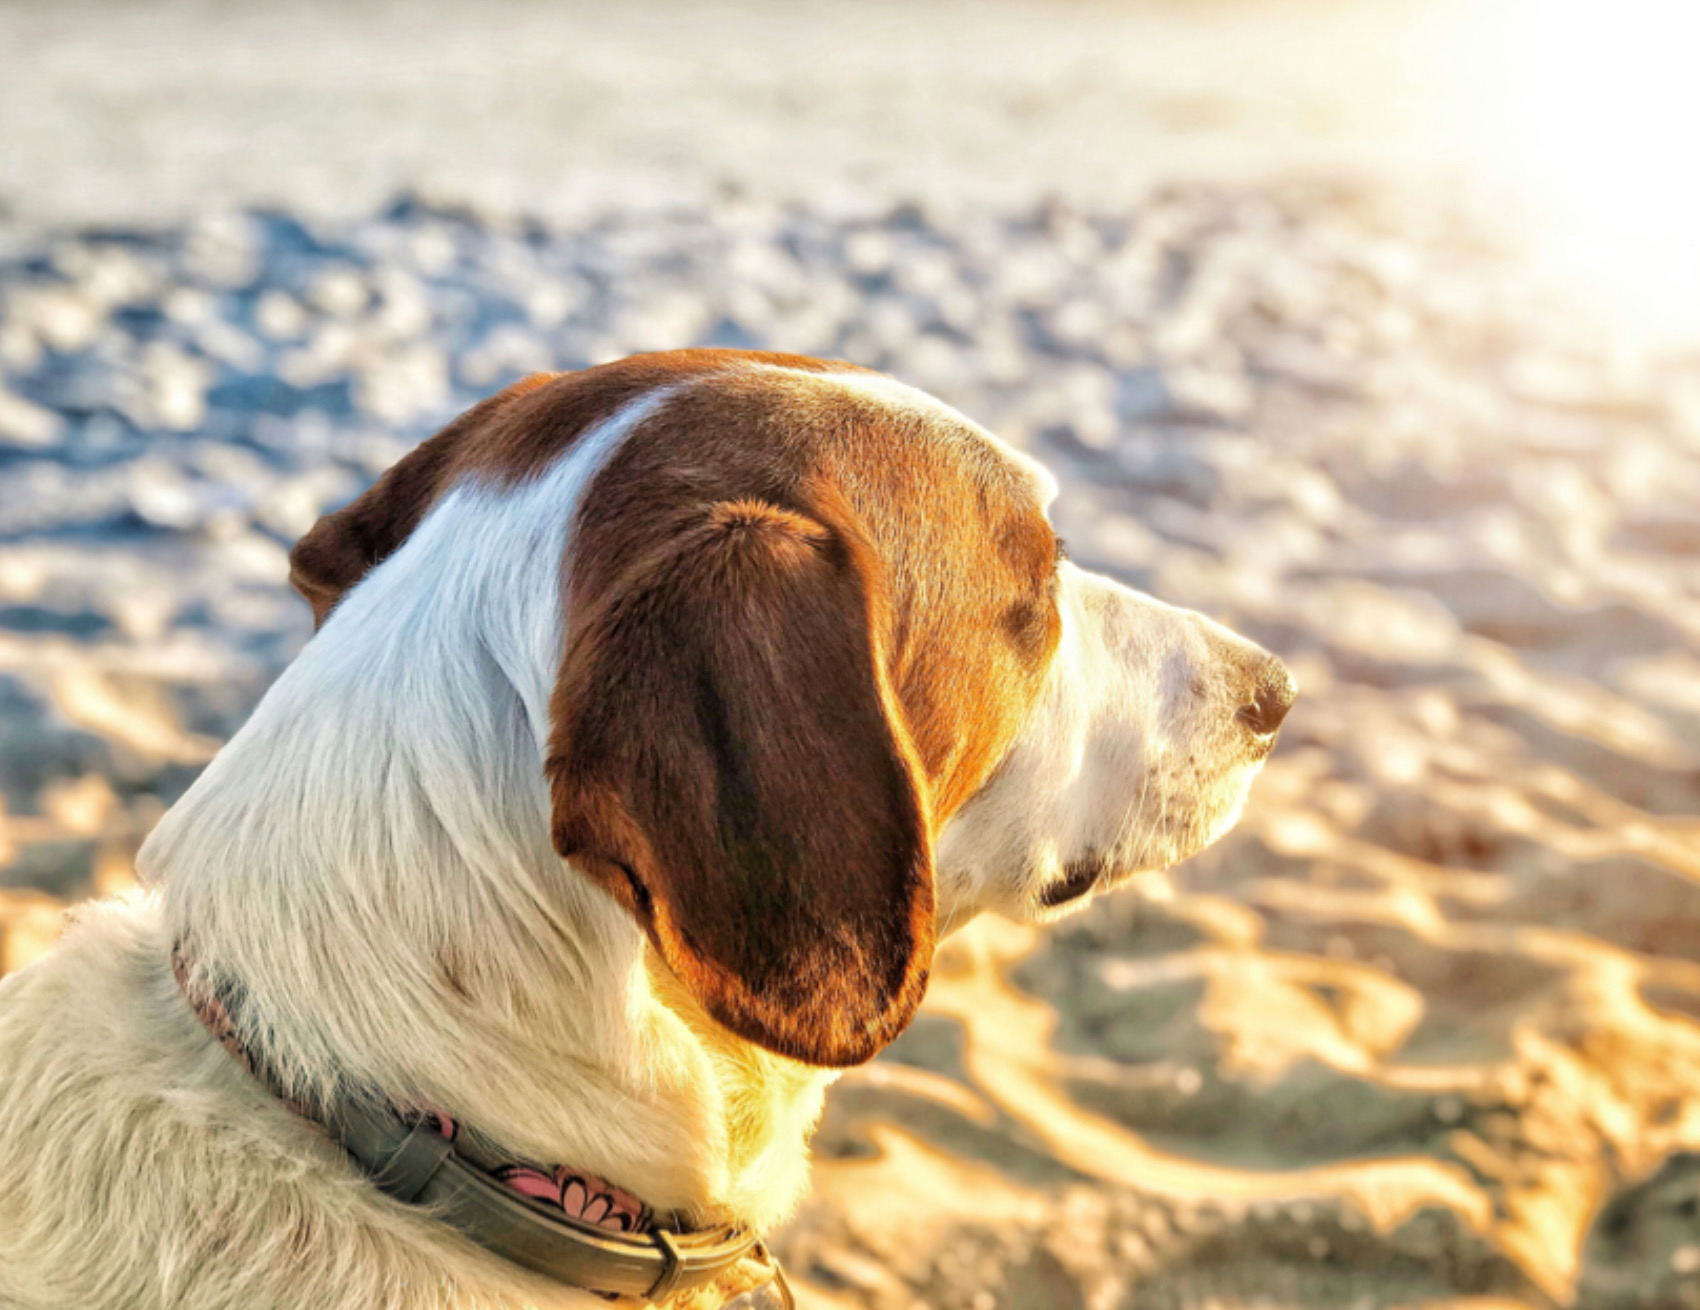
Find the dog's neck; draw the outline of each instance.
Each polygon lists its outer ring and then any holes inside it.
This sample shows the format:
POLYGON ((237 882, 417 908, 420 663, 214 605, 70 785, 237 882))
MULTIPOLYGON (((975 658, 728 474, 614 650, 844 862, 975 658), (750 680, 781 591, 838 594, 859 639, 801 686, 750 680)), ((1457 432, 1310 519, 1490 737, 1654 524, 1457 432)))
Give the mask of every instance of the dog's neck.
POLYGON ((404 1107, 444 1109, 521 1158, 569 1163, 632 1190, 659 1213, 766 1228, 788 1214, 806 1186, 806 1151, 827 1075, 756 1050, 715 1026, 654 960, 640 931, 613 901, 559 859, 552 848, 543 761, 548 693, 561 648, 560 585, 537 560, 563 557, 565 512, 589 475, 572 459, 536 482, 509 492, 462 486, 436 507, 405 547, 356 588, 143 848, 143 874, 162 886, 170 931, 191 944, 201 970, 242 990, 245 1033, 287 1093, 322 1102, 354 1084, 404 1107))

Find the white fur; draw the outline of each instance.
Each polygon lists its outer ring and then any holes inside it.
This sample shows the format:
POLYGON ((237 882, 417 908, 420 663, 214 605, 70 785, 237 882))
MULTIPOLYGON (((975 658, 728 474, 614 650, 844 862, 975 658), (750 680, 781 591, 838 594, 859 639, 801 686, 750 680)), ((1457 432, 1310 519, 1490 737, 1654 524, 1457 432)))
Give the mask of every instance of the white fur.
MULTIPOLYGON (((562 574, 575 504, 621 439, 668 397, 644 396, 586 436, 557 465, 515 489, 466 481, 449 491, 403 546, 356 587, 144 847, 140 866, 158 891, 86 909, 49 958, 0 984, 0 1306, 25 1310, 120 1306, 140 1310, 402 1310, 604 1306, 605 1302, 531 1278, 373 1190, 319 1134, 259 1087, 195 1020, 169 974, 171 943, 186 940, 201 970, 243 983, 242 1016, 280 1077, 296 1092, 327 1090, 339 1075, 410 1104, 445 1108, 518 1157, 572 1163, 700 1222, 738 1219, 764 1230, 790 1213, 806 1186, 807 1144, 830 1075, 772 1056, 719 1030, 654 960, 631 918, 553 853, 543 768, 550 691, 563 648, 562 574)), ((1175 859, 1230 823, 1254 765, 1230 752, 1226 679, 1210 680, 1213 645, 1203 621, 1070 569, 1063 580, 1064 637, 1046 692, 994 778, 938 842, 942 924, 985 907, 1030 916, 1044 888, 1078 852, 1114 848, 1129 870, 1175 859)), ((954 414, 918 392, 859 379, 849 384, 896 405, 954 414)), ((1055 485, 1039 467, 999 446, 1041 497, 1055 485)), ((978 431, 953 415, 949 440, 978 431)))
POLYGON ((1253 737, 1233 716, 1247 700, 1246 668, 1267 657, 1250 643, 1196 613, 1180 610, 1066 563, 1060 569, 1061 638, 1042 693, 993 777, 945 824, 935 857, 941 921, 962 922, 985 909, 1016 919, 1056 918, 1139 872, 1167 867, 1213 842, 1235 822, 1270 743, 1253 737), (1044 909, 1041 898, 1072 863, 1098 856, 1105 875, 1090 891, 1055 909, 1044 909))
POLYGON ((0 985, 0 1306, 303 1307, 606 1305, 531 1279, 374 1193, 305 1125, 255 1086, 189 1013, 168 971, 171 941, 187 936, 203 970, 244 981, 244 1018, 265 1031, 267 1058, 294 1089, 322 1088, 339 1073, 400 1100, 451 1109, 518 1157, 564 1161, 636 1188, 651 1205, 708 1221, 738 1217, 766 1228, 791 1210, 806 1183, 806 1146, 827 1077, 747 1047, 730 1055, 703 1017, 654 996, 641 934, 626 915, 553 853, 542 773, 549 693, 562 646, 560 562, 576 497, 629 429, 666 399, 652 394, 585 437, 566 460, 515 492, 467 483, 445 495, 401 550, 356 587, 144 847, 140 866, 164 890, 141 901, 91 907, 49 959, 0 985), (775 1104, 752 1134, 747 1099, 775 1104))

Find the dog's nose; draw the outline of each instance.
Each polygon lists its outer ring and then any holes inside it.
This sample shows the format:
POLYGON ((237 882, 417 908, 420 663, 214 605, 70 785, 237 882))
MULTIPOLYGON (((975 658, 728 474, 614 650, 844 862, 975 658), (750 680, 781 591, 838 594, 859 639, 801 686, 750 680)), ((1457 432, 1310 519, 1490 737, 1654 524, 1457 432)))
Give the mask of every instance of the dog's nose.
POLYGON ((1271 657, 1260 670, 1252 690, 1250 701, 1237 711, 1236 717, 1256 734, 1272 734, 1279 729, 1296 700, 1297 687, 1290 673, 1278 658, 1271 657))

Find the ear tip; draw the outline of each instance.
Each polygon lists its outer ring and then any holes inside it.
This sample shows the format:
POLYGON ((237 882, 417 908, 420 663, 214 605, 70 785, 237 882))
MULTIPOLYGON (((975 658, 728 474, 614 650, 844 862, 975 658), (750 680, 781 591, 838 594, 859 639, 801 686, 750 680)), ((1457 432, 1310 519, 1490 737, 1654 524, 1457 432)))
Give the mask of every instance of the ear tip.
POLYGON ((324 516, 297 541, 288 553, 288 580, 292 588, 306 600, 313 609, 316 629, 322 626, 343 595, 362 577, 367 567, 339 556, 339 534, 343 511, 338 511, 324 516))
POLYGON ((928 970, 920 969, 913 990, 906 986, 902 995, 883 1012, 857 1023, 847 1023, 830 1033, 823 1042, 819 1033, 811 1034, 793 1050, 780 1052, 803 1063, 828 1068, 849 1068, 867 1063, 899 1037, 912 1022, 926 989, 928 970))
POLYGON ((288 580, 291 586, 309 605, 313 612, 315 631, 322 627, 342 594, 332 587, 326 585, 315 570, 304 564, 298 564, 292 551, 288 580))
POLYGON ((929 985, 932 948, 930 939, 907 957, 893 988, 873 989, 847 984, 813 986, 806 1004, 778 1004, 753 996, 742 988, 701 993, 711 1016, 734 1033, 772 1052, 807 1065, 825 1068, 847 1068, 865 1064, 894 1041, 911 1023, 929 985))

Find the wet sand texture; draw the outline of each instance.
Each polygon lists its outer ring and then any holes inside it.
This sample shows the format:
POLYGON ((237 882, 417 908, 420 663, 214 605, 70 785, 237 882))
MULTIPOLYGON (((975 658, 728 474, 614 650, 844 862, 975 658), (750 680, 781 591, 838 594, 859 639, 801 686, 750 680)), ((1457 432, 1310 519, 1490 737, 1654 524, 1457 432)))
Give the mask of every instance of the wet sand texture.
POLYGON ((401 204, 372 219, 311 224, 281 212, 211 215, 151 234, 12 229, 0 247, 0 968, 22 966, 51 940, 61 902, 126 886, 135 845, 308 635, 309 614, 284 585, 287 544, 453 410, 521 373, 694 341, 849 357, 933 390, 1050 463, 1065 483, 1057 518, 1076 559, 1241 627, 1288 658, 1305 690, 1239 830, 1216 849, 1045 932, 982 922, 944 951, 924 1015, 885 1056, 842 1080, 821 1131, 816 1195, 776 1242, 819 1307, 1672 1307, 1700 1302, 1700 360, 1626 358, 1571 309, 1542 299, 1470 231, 1348 187, 1182 188, 1106 212, 1016 205, 968 214, 901 206, 871 216, 726 198, 691 217, 633 208, 564 229, 401 204))

